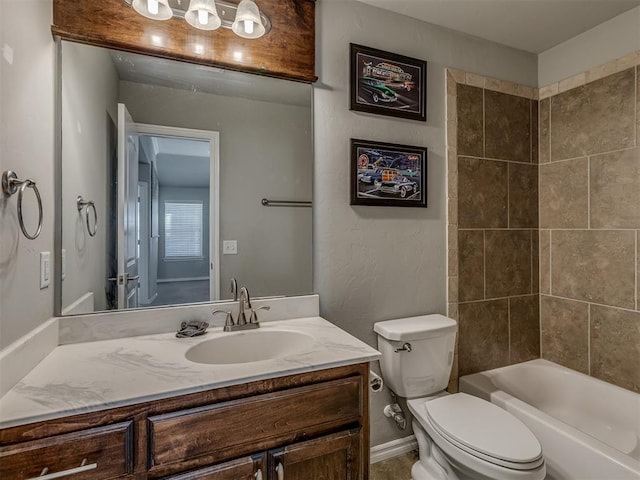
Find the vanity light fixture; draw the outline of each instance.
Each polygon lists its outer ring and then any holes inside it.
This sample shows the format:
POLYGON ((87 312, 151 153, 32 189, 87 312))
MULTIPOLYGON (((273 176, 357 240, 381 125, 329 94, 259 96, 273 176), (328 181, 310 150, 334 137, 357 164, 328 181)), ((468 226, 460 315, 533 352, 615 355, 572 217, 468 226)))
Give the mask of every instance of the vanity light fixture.
POLYGON ((189 6, 186 11, 181 9, 179 0, 125 0, 136 12, 148 18, 156 20, 167 20, 174 17, 182 18, 193 27, 202 30, 212 31, 222 27, 230 29, 238 36, 249 39, 258 39, 271 30, 271 23, 268 17, 261 13, 254 0, 241 0, 239 4, 232 3, 225 0, 190 0, 189 6))

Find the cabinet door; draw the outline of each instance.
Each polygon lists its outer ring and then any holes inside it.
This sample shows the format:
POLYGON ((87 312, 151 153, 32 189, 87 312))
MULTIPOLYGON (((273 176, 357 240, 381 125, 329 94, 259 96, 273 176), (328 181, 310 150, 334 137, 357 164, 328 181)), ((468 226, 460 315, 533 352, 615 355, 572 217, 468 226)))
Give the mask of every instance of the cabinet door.
POLYGON ((245 457, 235 460, 185 473, 174 475, 166 478, 163 480, 267 480, 265 468, 266 464, 266 454, 260 454, 249 457, 245 457))
POLYGON ((269 462, 270 480, 362 480, 364 469, 362 463, 362 428, 325 436, 312 440, 291 445, 281 449, 274 450, 269 453, 269 462))

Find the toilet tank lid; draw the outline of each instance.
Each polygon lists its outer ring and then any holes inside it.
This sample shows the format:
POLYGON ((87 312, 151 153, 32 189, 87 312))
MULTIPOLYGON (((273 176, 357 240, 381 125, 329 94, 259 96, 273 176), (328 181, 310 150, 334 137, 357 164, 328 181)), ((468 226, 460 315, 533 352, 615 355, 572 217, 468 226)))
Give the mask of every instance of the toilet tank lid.
POLYGON ((398 341, 418 340, 438 336, 456 331, 457 327, 456 321, 452 319, 439 314, 431 314, 378 322, 374 324, 374 331, 379 335, 387 340, 398 341))

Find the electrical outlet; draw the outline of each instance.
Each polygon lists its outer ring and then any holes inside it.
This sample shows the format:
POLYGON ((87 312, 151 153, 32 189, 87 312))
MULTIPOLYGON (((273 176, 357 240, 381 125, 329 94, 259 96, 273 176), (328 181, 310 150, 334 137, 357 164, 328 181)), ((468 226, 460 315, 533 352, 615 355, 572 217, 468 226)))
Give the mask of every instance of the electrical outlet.
POLYGON ((51 269, 50 256, 50 252, 40 252, 40 290, 48 287, 50 283, 50 275, 51 269))
POLYGON ((233 255, 237 254, 237 241, 235 240, 227 240, 223 241, 223 254, 226 255, 233 255))

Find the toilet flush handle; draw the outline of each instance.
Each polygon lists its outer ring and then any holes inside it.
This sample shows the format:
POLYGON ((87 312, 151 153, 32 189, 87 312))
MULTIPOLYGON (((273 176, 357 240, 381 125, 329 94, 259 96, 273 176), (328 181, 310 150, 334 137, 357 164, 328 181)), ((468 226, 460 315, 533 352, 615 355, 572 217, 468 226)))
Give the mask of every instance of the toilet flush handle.
POLYGON ((406 344, 405 342, 401 348, 397 348, 393 351, 396 353, 398 353, 402 351, 410 352, 412 351, 412 347, 410 343, 407 342, 406 344))

